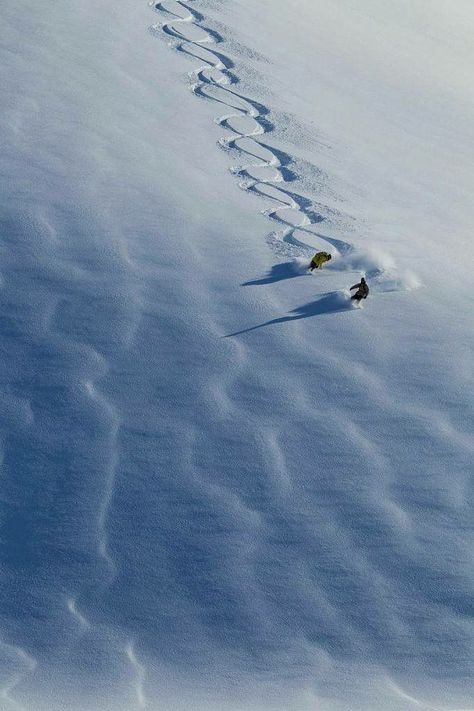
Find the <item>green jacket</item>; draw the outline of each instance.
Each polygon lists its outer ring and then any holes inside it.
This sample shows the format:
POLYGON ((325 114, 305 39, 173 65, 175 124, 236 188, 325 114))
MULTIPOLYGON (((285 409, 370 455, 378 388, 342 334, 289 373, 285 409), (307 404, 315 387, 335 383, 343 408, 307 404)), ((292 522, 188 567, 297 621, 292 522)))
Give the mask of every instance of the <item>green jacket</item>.
POLYGON ((323 264, 331 259, 331 255, 329 253, 325 252, 322 251, 315 254, 312 259, 312 263, 316 264, 318 268, 322 267, 323 264))

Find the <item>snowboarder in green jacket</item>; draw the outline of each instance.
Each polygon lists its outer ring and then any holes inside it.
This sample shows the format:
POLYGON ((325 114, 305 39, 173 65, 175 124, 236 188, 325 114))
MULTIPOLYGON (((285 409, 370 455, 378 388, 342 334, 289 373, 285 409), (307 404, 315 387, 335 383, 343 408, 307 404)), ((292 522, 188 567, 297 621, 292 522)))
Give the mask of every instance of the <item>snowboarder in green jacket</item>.
POLYGON ((316 253, 313 257, 310 264, 309 269, 311 272, 317 268, 322 268, 323 264, 328 261, 331 260, 332 256, 331 254, 323 251, 316 253))

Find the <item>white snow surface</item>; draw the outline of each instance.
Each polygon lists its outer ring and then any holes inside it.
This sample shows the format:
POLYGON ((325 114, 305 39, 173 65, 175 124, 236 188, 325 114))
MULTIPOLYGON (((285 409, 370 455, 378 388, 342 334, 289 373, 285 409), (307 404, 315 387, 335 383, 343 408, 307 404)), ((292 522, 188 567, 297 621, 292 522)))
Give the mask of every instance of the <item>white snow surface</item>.
POLYGON ((177 710, 274 711, 468 710, 474 708, 472 479, 473 463, 473 265, 474 9, 469 0, 297 0, 191 0, 54 3, 4 0, 0 56, 2 159, 0 282, 1 307, 0 711, 173 711, 177 710), (348 289, 365 275, 372 291, 360 308, 352 308, 348 289), (306 272, 311 255, 322 248, 334 257, 321 271, 306 272))

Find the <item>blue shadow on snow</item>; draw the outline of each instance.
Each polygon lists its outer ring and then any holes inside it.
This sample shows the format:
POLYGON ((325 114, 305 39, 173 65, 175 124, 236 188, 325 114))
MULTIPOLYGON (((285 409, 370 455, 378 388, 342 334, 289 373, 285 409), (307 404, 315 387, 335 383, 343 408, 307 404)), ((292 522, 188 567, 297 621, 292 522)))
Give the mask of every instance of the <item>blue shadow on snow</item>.
MULTIPOLYGON (((290 279, 307 275, 307 270, 298 271, 293 261, 281 263, 273 265, 265 277, 245 282, 241 284, 242 286, 255 285, 264 285, 284 280, 290 279)), ((308 258, 308 269, 310 261, 308 258)))
POLYGON ((326 314, 353 310, 352 303, 346 296, 339 291, 325 293, 316 300, 303 305, 291 311, 289 315, 273 319, 263 323, 223 336, 225 338, 239 335, 268 326, 326 314))

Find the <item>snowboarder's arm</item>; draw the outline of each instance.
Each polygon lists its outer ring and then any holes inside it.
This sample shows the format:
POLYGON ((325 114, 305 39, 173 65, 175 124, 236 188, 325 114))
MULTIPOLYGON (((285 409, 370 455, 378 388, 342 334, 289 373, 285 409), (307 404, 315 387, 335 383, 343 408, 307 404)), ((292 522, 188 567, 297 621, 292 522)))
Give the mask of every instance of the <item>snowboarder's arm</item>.
POLYGON ((356 284, 350 287, 350 290, 357 288, 361 287, 360 286, 360 283, 356 284))

